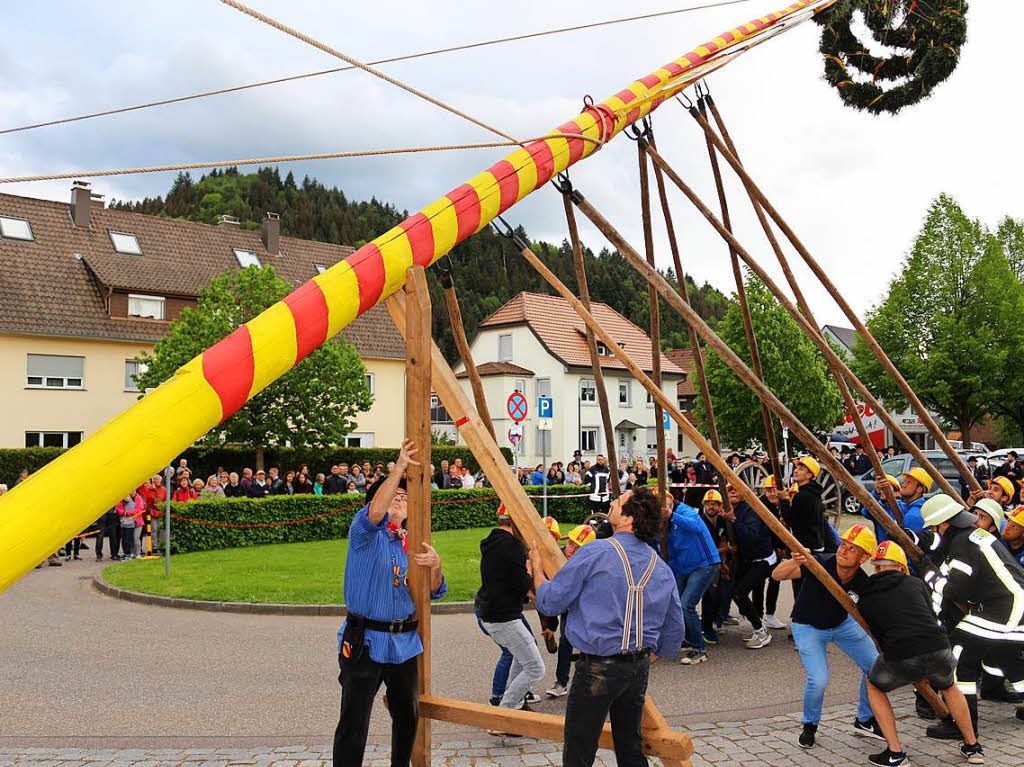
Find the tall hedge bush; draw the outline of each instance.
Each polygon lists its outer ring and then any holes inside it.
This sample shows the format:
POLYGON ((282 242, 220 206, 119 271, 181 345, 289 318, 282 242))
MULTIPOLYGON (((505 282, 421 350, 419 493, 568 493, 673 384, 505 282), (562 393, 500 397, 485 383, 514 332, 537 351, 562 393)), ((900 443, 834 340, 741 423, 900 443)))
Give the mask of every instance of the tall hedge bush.
MULTIPOLYGON (((386 464, 397 457, 398 448, 362 448, 338 447, 327 450, 270 447, 265 450, 265 466, 279 466, 283 472, 306 463, 313 473, 329 473, 331 465, 343 462, 350 464, 368 461, 374 465, 379 461, 386 464)), ((211 448, 189 448, 179 456, 187 459, 195 477, 206 478, 221 465, 229 471, 240 471, 245 467, 255 468, 255 451, 251 448, 232 446, 211 448)), ((27 468, 32 474, 63 453, 64 448, 21 448, 17 449, 0 449, 0 482, 12 487, 22 468, 27 468)), ((439 466, 443 459, 454 463, 455 458, 460 458, 474 472, 480 467, 467 446, 431 446, 432 462, 439 466)), ((511 454, 507 448, 501 448, 504 456, 511 464, 511 454)), ((177 466, 177 457, 172 464, 177 466)), ((154 467, 155 474, 160 467, 154 467)))
MULTIPOLYGON (((319 496, 299 495, 295 496, 276 496, 263 499, 231 499, 172 503, 172 514, 194 520, 242 525, 268 524, 301 520, 343 509, 340 513, 293 524, 278 524, 268 527, 225 527, 201 524, 177 518, 172 519, 172 551, 177 553, 267 544, 345 538, 352 519, 364 503, 362 496, 346 495, 319 496)), ((495 521, 495 513, 499 502, 493 489, 482 488, 470 490, 436 490, 432 492, 432 530, 437 531, 491 526, 495 521)), ((548 487, 548 511, 563 525, 580 524, 589 515, 587 497, 558 498, 558 496, 579 494, 585 491, 577 486, 548 487)), ((541 488, 526 487, 527 494, 533 496, 539 513, 542 507, 541 488)))

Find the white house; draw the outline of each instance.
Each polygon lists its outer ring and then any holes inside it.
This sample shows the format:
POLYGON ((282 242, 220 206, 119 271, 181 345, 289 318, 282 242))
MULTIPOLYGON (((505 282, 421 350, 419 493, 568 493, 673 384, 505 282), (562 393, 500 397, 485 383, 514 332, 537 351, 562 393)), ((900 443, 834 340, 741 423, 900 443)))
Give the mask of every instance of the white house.
MULTIPOLYGON (((508 446, 507 433, 512 422, 506 410, 507 399, 514 390, 525 394, 530 404, 518 453, 522 466, 559 460, 567 463, 578 448, 588 461, 607 451, 583 322, 562 297, 524 292, 517 295, 480 324, 471 343, 471 353, 481 375, 486 400, 500 445, 508 446), (553 400, 552 430, 538 430, 537 398, 549 395, 553 400)), ((657 432, 653 403, 643 388, 600 341, 598 345, 619 458, 655 456, 657 432)), ((644 371, 650 373, 652 364, 651 341, 644 331, 603 303, 592 303, 592 314, 644 371)), ((662 390, 675 403, 677 384, 685 374, 665 354, 661 354, 662 390)), ((468 376, 461 363, 455 369, 467 393, 472 396, 468 376)), ((666 434, 666 447, 675 447, 677 426, 672 422, 666 434)), ((446 417, 439 408, 437 421, 446 417)))

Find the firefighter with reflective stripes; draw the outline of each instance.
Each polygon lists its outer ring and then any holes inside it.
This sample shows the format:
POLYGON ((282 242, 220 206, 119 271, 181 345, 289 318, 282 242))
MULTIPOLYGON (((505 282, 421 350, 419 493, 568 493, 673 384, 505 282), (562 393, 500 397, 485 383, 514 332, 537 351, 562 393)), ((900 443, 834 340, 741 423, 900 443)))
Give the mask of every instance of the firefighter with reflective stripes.
MULTIPOLYGON (((974 528, 979 517, 967 509, 960 500, 940 493, 928 500, 922 509, 923 520, 931 535, 922 530, 921 539, 924 549, 942 555, 939 570, 925 575, 925 581, 932 589, 932 606, 947 630, 957 659, 956 683, 967 699, 975 732, 978 726, 977 683, 983 672, 1004 677, 1013 691, 1024 692, 1024 571, 998 539, 986 530, 974 528)), ((948 719, 927 729, 927 736, 942 739, 960 739, 959 729, 948 719)))

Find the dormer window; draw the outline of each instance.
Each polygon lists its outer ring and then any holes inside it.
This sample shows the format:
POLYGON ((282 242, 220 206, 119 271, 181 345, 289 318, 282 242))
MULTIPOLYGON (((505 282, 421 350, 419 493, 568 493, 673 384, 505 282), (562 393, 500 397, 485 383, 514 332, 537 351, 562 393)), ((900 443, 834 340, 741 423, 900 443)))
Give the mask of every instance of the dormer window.
POLYGON ((8 239, 12 239, 28 241, 35 241, 30 224, 26 219, 4 216, 0 216, 0 236, 8 239))
POLYGON ((599 356, 613 357, 614 355, 607 345, 600 341, 597 341, 596 344, 597 352, 599 356))
POLYGON ((320 274, 324 273, 327 269, 326 265, 320 264, 314 264, 316 272, 320 274))
POLYGON ((234 248, 233 251, 236 258, 239 264, 243 269, 252 266, 260 268, 261 264, 255 252, 249 250, 234 248))
POLYGON ((127 314, 131 317, 147 318, 159 320, 165 319, 165 298, 161 296, 140 295, 136 294, 129 294, 127 314))
POLYGON ((110 231, 108 233, 116 252, 126 254, 142 256, 142 252, 137 238, 134 234, 110 231))

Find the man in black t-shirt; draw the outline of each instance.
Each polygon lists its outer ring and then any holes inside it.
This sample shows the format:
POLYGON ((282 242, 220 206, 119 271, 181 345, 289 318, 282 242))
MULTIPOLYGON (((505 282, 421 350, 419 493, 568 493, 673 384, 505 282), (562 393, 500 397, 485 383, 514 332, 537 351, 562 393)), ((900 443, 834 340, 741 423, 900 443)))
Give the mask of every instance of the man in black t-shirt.
POLYGON ((887 744, 885 751, 870 756, 868 762, 883 767, 898 767, 908 760, 899 740, 894 713, 887 694, 901 687, 926 679, 941 693, 964 739, 960 751, 971 764, 983 764, 983 752, 974 732, 967 700, 955 684, 956 660, 947 635, 938 622, 932 608, 930 591, 922 580, 910 576, 907 558, 903 549, 892 541, 885 541, 877 547, 872 559, 875 572, 863 587, 858 607, 882 650, 869 673, 867 686, 869 701, 887 744))
MULTIPOLYGON (((792 615, 792 632, 807 678, 803 702, 803 729, 798 743, 803 749, 814 746, 828 680, 827 645, 833 643, 856 663, 865 674, 870 671, 878 655, 874 643, 864 630, 816 577, 803 572, 806 558, 794 551, 793 558, 782 563, 772 573, 773 578, 780 581, 803 577, 803 584, 798 593, 792 615)), ((874 532, 867 525, 854 525, 844 534, 836 555, 812 554, 826 572, 844 588, 853 601, 857 602, 868 576, 860 569, 877 547, 874 532)), ((881 739, 882 735, 869 704, 865 683, 862 679, 857 715, 853 727, 858 734, 881 739)))
POLYGON ((608 514, 610 499, 609 483, 610 479, 610 470, 603 455, 598 455, 595 464, 588 469, 584 477, 584 482, 590 486, 589 505, 591 514, 598 513, 608 514))

